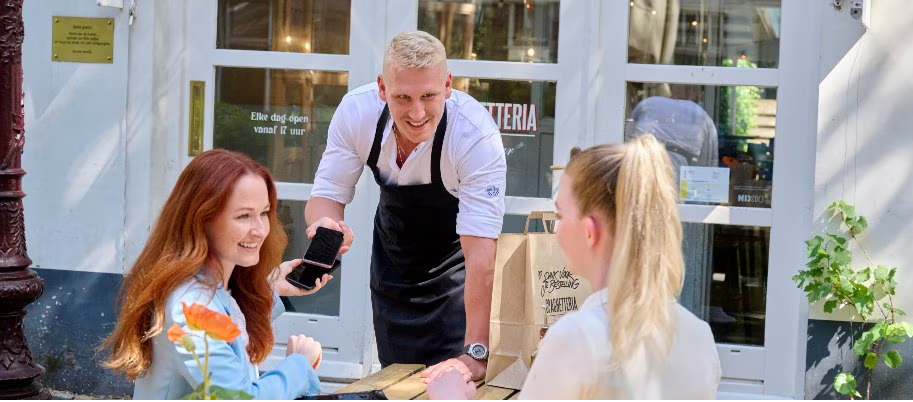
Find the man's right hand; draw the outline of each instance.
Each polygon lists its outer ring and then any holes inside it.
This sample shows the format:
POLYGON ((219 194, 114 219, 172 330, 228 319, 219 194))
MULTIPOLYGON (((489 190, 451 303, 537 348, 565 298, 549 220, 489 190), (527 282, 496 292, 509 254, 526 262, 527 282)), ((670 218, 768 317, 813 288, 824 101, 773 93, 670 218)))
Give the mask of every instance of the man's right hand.
POLYGON ((354 234, 350 226, 349 226, 342 221, 336 221, 328 217, 324 217, 319 219, 308 227, 306 232, 308 239, 312 239, 315 236, 317 227, 323 227, 339 231, 343 233, 344 237, 342 245, 338 254, 345 254, 351 247, 351 245, 354 240, 354 234))

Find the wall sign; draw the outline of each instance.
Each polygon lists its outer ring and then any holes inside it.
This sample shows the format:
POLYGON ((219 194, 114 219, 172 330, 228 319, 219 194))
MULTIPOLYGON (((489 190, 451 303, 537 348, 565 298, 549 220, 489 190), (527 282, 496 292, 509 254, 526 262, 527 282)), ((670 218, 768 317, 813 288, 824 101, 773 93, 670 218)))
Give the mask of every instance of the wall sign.
POLYGON ((52 23, 52 62, 113 63, 114 22, 113 18, 91 18, 54 16, 52 23))

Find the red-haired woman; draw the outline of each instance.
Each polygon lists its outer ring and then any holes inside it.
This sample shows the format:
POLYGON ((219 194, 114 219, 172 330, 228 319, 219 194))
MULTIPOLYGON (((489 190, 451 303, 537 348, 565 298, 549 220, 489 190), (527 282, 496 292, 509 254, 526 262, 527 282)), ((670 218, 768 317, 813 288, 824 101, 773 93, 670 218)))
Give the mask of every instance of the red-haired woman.
MULTIPOLYGON (((211 384, 230 389, 246 391, 259 399, 293 399, 303 394, 319 392, 319 383, 315 370, 321 358, 320 343, 302 335, 290 337, 285 359, 273 370, 259 375, 257 367, 269 354, 274 342, 271 320, 283 311, 277 296, 298 296, 315 292, 332 277, 326 274, 313 290, 306 292, 290 285, 283 277, 302 260, 280 263, 288 239, 276 215, 277 195, 272 176, 264 167, 240 153, 217 149, 204 152, 192 160, 181 174, 159 217, 141 254, 125 278, 121 289, 120 312, 115 329, 103 346, 112 352, 105 365, 123 373, 135 381, 134 399, 176 399, 190 393, 202 379, 201 369, 187 348, 168 341, 165 329, 175 323, 189 331, 181 303, 198 303, 230 316, 241 329, 241 335, 233 342, 209 340, 211 384)), ((196 350, 203 350, 202 339, 193 337, 198 344, 196 350)))

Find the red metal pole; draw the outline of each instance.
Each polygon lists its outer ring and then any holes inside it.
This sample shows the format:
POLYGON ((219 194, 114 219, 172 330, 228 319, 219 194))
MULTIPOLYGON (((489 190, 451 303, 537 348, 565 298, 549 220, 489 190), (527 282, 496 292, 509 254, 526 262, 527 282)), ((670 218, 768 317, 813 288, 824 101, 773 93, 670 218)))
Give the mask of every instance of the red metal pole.
POLYGON ((44 281, 29 268, 32 262, 26 252, 22 199, 25 195, 21 188, 21 180, 25 172, 21 167, 21 155, 24 143, 24 124, 22 82, 22 45, 24 34, 22 15, 22 0, 0 0, 0 95, 0 399, 51 399, 51 395, 35 380, 46 371, 32 360, 23 329, 23 320, 26 306, 37 299, 44 291, 44 281))

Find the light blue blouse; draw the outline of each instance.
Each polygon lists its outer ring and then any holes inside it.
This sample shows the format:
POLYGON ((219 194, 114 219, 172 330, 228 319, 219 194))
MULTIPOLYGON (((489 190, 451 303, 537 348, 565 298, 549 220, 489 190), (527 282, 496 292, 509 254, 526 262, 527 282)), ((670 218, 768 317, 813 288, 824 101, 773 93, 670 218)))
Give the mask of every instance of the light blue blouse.
MULTIPOLYGON (((175 322, 190 333, 182 307, 182 301, 188 304, 197 303, 205 305, 210 309, 231 316, 234 322, 244 329, 244 318, 233 312, 231 295, 220 285, 213 294, 212 288, 202 283, 198 276, 178 287, 169 297, 166 304, 164 330, 153 338, 152 363, 146 373, 135 381, 134 399, 178 399, 192 392, 202 380, 201 370, 191 354, 183 346, 168 341, 167 330, 175 322)), ((257 366, 251 363, 246 350, 248 339, 246 331, 242 330, 242 334, 232 343, 209 339, 210 360, 209 364, 212 375, 212 384, 234 390, 244 390, 258 399, 294 399, 301 395, 318 393, 320 389, 318 376, 305 356, 295 353, 287 357, 274 369, 259 376, 257 366)), ((284 310, 278 295, 274 293, 272 317, 276 319, 284 310)), ((195 348, 201 359, 205 348, 202 338, 194 336, 195 348)))

